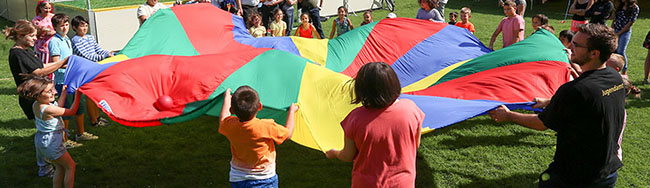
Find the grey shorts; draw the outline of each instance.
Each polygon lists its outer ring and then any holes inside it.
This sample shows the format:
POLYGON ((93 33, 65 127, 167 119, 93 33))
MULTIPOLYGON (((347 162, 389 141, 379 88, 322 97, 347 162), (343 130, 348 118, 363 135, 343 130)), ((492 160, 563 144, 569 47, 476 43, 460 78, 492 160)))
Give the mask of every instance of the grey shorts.
POLYGON ((35 135, 34 142, 36 150, 37 155, 41 156, 50 161, 56 160, 62 156, 67 151, 63 144, 63 136, 64 130, 57 130, 52 132, 44 132, 38 131, 35 135))
POLYGON ((526 0, 514 0, 515 4, 518 5, 523 4, 525 7, 527 4, 526 0))

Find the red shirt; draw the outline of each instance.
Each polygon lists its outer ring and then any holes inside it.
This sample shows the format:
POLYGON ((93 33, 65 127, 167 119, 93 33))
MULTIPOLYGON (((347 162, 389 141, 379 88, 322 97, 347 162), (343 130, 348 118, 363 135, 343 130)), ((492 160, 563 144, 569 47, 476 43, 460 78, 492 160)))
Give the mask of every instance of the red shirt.
POLYGON ((359 107, 353 110, 341 123, 343 129, 347 138, 354 140, 359 153, 355 156, 352 176, 352 187, 415 187, 416 168, 417 142, 425 115, 412 101, 405 99, 401 99, 385 109, 370 109, 363 107, 359 107))
POLYGON ((311 38, 313 38, 313 26, 310 24, 307 30, 303 29, 302 25, 299 25, 298 30, 297 28, 297 33, 298 31, 300 37, 311 38))

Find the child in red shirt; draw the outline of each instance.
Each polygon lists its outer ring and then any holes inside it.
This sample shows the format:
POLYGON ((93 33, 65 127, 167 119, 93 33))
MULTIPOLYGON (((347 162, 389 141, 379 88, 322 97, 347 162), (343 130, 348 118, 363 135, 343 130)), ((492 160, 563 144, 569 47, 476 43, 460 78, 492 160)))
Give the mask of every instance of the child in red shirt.
POLYGON ((298 36, 308 38, 312 38, 315 36, 317 37, 315 38, 321 39, 320 35, 317 33, 315 28, 310 22, 309 14, 307 13, 302 13, 300 19, 301 17, 301 23, 298 27, 297 31, 295 32, 295 36, 298 36), (315 35, 313 34, 316 33, 315 35))
POLYGON ((414 102, 407 99, 397 99, 401 92, 400 82, 394 70, 384 62, 379 63, 369 63, 361 67, 354 81, 354 97, 353 104, 363 103, 363 106, 352 110, 341 123, 345 135, 344 146, 342 150, 332 149, 326 152, 327 158, 337 158, 343 161, 354 161, 352 176, 352 187, 415 187, 417 149, 419 145, 421 129, 425 114, 416 106, 414 102))

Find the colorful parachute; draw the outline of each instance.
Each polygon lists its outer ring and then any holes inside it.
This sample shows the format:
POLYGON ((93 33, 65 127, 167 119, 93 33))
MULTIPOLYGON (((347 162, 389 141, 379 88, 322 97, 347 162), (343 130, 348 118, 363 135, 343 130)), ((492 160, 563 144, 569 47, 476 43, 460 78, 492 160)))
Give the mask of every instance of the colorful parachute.
POLYGON ((503 49, 492 52, 467 30, 450 25, 406 18, 386 19, 357 28, 337 38, 320 40, 295 37, 276 37, 252 38, 246 30, 241 18, 222 11, 210 5, 196 4, 161 10, 146 21, 119 55, 98 63, 71 56, 66 73, 65 80, 70 92, 77 88, 95 102, 114 120, 124 125, 140 127, 183 122, 205 114, 218 116, 222 102, 222 95, 225 89, 248 85, 258 90, 264 108, 257 117, 270 118, 285 124, 286 110, 295 101, 299 104, 293 141, 315 149, 324 150, 343 147, 343 133, 339 123, 356 105, 350 105, 351 79, 365 63, 381 61, 390 64, 397 73, 404 92, 400 98, 413 100, 426 114, 422 132, 428 132, 482 114, 498 105, 505 104, 513 108, 528 108, 533 97, 551 97, 557 88, 570 79, 567 56, 560 41, 547 31, 540 30, 525 40, 503 49), (158 111, 153 104, 163 94, 173 98, 174 108, 158 111))

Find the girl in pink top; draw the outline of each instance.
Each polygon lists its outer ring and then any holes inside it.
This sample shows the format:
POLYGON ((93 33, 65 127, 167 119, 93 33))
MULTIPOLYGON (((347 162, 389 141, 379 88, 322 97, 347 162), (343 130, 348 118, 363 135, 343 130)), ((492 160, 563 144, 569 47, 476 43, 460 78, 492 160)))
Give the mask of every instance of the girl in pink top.
POLYGON ((397 99, 401 92, 400 82, 394 70, 385 63, 369 63, 361 67, 354 81, 353 104, 362 103, 363 106, 352 110, 341 123, 345 135, 344 146, 342 150, 332 149, 326 152, 327 158, 337 158, 343 161, 354 161, 352 176, 352 187, 414 187, 416 175, 416 155, 420 140, 420 135, 424 114, 413 102, 407 99, 397 99))
POLYGON ((47 1, 39 1, 36 8, 36 16, 32 19, 32 23, 34 24, 37 29, 37 40, 35 43, 34 50, 39 58, 41 59, 44 64, 50 63, 50 57, 48 47, 49 40, 53 37, 56 32, 52 25, 51 20, 54 15, 52 12, 52 5, 47 1))

